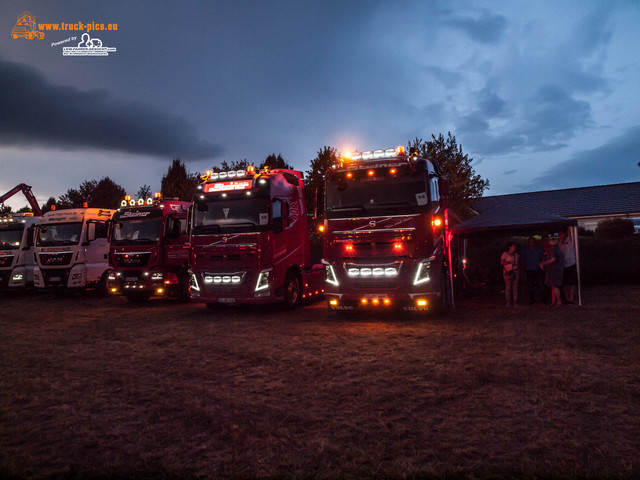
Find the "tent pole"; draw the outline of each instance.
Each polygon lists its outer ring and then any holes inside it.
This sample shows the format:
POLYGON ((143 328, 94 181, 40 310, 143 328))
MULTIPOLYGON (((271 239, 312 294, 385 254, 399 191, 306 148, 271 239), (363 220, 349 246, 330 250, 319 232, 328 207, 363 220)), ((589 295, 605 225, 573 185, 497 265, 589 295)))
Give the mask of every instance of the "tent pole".
POLYGON ((447 250, 449 271, 449 276, 451 292, 451 304, 452 308, 455 308, 455 302, 453 272, 452 260, 451 247, 450 235, 452 235, 449 228, 449 223, 448 208, 445 208, 444 212, 445 232, 445 246, 447 250))
POLYGON ((571 226, 570 228, 573 241, 574 250, 576 261, 576 266, 578 282, 578 305, 581 306, 582 304, 581 289, 580 260, 579 243, 578 226, 571 226))

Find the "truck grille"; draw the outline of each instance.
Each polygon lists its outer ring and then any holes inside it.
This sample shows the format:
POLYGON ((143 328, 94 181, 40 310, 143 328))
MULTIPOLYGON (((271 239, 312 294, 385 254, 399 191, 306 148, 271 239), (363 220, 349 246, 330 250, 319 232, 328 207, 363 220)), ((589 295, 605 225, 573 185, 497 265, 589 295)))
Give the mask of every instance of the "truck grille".
POLYGON ((45 287, 66 287, 68 279, 69 271, 68 269, 48 269, 44 270, 41 270, 44 279, 45 287))
POLYGON ((402 286, 402 281, 398 280, 391 281, 387 280, 363 280, 360 279, 356 280, 352 280, 353 289, 371 291, 387 290, 391 290, 396 289, 402 286))
POLYGON ((115 262, 116 266, 121 267, 143 267, 147 266, 152 252, 122 252, 115 254, 115 262))
POLYGON ((14 255, 3 255, 5 256, 0 256, 0 267, 7 267, 11 266, 14 258, 14 255))
POLYGON ((58 252, 54 253, 39 253, 40 264, 44 266, 48 266, 67 265, 71 262, 73 252, 58 252))

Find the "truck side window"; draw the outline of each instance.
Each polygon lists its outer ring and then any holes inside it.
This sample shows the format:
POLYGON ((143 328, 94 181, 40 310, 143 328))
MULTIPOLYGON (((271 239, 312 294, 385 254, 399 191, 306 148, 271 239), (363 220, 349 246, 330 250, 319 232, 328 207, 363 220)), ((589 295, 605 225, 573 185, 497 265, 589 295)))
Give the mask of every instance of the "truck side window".
POLYGON ((107 222, 96 222, 96 237, 94 238, 107 238, 108 234, 108 226, 107 222))
POLYGON ((34 246, 34 240, 35 236, 34 235, 35 225, 31 225, 27 230, 27 244, 26 242, 27 249, 34 246))
POLYGON ((282 225, 284 227, 288 226, 289 222, 288 213, 288 204, 280 199, 273 199, 272 204, 272 219, 277 221, 277 219, 281 219, 282 225))

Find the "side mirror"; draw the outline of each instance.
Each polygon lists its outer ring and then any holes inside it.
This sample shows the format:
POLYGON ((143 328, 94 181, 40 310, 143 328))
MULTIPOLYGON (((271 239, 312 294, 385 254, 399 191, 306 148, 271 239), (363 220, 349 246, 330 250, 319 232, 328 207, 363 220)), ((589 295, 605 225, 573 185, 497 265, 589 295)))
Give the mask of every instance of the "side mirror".
POLYGON ((92 222, 93 223, 88 223, 87 228, 87 241, 90 242, 94 241, 96 238, 96 224, 92 222))

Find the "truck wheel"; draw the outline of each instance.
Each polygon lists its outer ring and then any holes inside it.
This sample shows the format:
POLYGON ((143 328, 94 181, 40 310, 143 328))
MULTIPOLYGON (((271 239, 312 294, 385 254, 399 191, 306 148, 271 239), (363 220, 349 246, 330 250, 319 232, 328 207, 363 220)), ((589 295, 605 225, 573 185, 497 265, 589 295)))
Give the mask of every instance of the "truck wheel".
POLYGON ((294 272, 290 272, 286 274, 285 283, 285 303, 288 309, 293 309, 299 306, 301 301, 301 295, 300 282, 298 277, 294 272))
POLYGON ((151 295, 151 292, 129 292, 125 294, 125 295, 129 302, 134 303, 140 303, 148 301, 151 295))
POLYGON ((185 273, 180 275, 178 282, 178 298, 179 302, 184 303, 188 303, 190 300, 190 289, 189 291, 190 284, 190 280, 189 276, 185 273))
POLYGON ((101 297, 105 297, 108 296, 108 271, 107 269, 102 275, 96 289, 97 294, 101 297))

